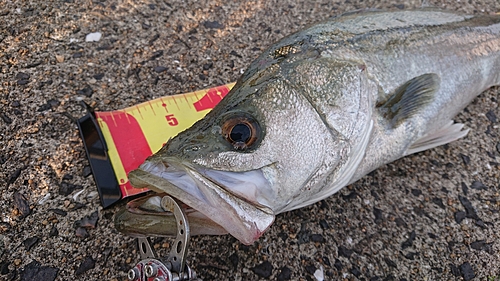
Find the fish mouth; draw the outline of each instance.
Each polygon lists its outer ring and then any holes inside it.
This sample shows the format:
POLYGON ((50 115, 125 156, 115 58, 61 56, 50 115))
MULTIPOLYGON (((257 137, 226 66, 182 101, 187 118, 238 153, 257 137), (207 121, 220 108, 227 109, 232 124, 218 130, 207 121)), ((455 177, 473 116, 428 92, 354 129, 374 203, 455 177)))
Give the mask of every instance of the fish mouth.
POLYGON ((129 180, 134 187, 141 188, 146 187, 156 192, 164 192, 181 201, 186 205, 204 215, 207 219, 220 226, 237 239, 247 245, 251 244, 261 236, 274 221, 275 215, 271 208, 267 207, 272 199, 272 191, 269 181, 265 178, 261 169, 244 172, 231 172, 195 167, 189 163, 182 163, 173 157, 159 161, 147 160, 137 169, 129 173, 129 180))

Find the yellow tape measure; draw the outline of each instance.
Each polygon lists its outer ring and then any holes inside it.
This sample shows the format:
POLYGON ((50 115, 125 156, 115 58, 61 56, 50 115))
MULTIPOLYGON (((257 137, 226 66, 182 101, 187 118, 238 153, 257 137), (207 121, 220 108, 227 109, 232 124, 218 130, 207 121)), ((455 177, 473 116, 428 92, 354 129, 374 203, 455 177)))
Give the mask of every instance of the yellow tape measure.
MULTIPOLYGON (((226 85, 189 93, 171 96, 167 96, 133 106, 125 109, 105 112, 95 112, 94 115, 107 148, 107 155, 112 166, 117 181, 121 190, 121 198, 147 191, 133 188, 129 183, 127 175, 131 171, 137 168, 147 157, 156 152, 170 139, 202 118, 225 96, 235 84, 231 83, 226 85)), ((94 177, 97 171, 93 167, 94 177)))

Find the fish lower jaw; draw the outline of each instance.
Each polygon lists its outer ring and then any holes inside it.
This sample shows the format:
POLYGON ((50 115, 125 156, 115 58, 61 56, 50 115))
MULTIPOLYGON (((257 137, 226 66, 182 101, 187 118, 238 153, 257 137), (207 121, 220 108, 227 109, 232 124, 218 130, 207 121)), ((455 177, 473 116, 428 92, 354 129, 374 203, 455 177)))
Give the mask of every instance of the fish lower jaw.
POLYGON ((164 192, 177 199, 199 212, 218 225, 219 225, 244 244, 251 244, 261 236, 274 221, 274 214, 271 209, 249 201, 227 190, 210 178, 205 175, 204 171, 198 171, 184 165, 175 163, 173 165, 161 163, 153 163, 146 161, 139 169, 132 171, 129 175, 129 179, 131 184, 136 187, 146 187, 157 192, 164 192))

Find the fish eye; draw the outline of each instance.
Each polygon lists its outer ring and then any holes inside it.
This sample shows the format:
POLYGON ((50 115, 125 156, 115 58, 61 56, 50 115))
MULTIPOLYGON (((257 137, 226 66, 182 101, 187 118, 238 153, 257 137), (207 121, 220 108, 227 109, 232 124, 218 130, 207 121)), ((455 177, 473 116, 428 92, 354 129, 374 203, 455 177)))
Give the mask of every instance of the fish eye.
POLYGON ((240 116, 227 119, 223 122, 222 129, 222 134, 226 141, 227 141, 232 145, 235 150, 244 150, 250 148, 260 139, 261 133, 261 129, 259 125, 253 118, 246 116, 240 116))

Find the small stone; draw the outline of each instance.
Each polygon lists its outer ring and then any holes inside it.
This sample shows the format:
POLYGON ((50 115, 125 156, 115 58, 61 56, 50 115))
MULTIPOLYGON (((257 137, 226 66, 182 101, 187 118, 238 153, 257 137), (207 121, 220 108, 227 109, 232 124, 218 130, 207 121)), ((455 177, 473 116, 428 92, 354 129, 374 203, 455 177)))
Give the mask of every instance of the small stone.
POLYGON ((20 175, 22 170, 21 168, 17 168, 9 177, 9 179, 7 181, 7 186, 15 182, 20 175))
POLYGON ((154 52, 150 59, 150 60, 154 60, 162 56, 163 56, 164 52, 163 50, 159 50, 155 52, 154 52))
POLYGON ((84 52, 80 51, 75 53, 71 56, 74 58, 81 58, 83 55, 83 53, 84 52))
POLYGON ((3 121, 7 124, 11 124, 13 122, 11 118, 4 113, 0 113, 0 116, 3 121))
POLYGON ((60 269, 46 266, 41 266, 41 264, 40 263, 36 261, 32 261, 30 264, 26 265, 26 266, 22 271, 20 280, 23 281, 41 280, 48 281, 54 281, 56 278, 59 270, 60 269))
POLYGON ((239 257, 236 251, 235 253, 231 254, 228 258, 231 263, 233 267, 234 268, 236 269, 238 265, 239 261, 239 257))
POLYGON ((5 275, 9 273, 10 272, 8 267, 9 265, 9 263, 7 262, 0 262, 0 275, 5 275))
POLYGON ((383 214, 382 210, 375 207, 373 209, 373 213, 375 218, 374 222, 377 224, 381 224, 379 223, 383 222, 383 214))
POLYGON ((88 237, 90 236, 86 228, 80 227, 78 227, 75 232, 75 235, 78 237, 83 238, 83 239, 88 237))
POLYGON ((30 208, 29 203, 26 199, 22 194, 18 192, 14 192, 14 206, 18 211, 20 215, 20 218, 23 219, 31 213, 31 209, 30 208))
POLYGON ((463 191, 464 195, 467 195, 468 193, 468 189, 467 185, 463 182, 461 182, 462 193, 463 191))
POLYGON ((284 268, 281 268, 280 272, 277 277, 277 279, 278 281, 282 281, 291 280, 291 277, 292 273, 291 269, 286 266, 282 267, 284 268))
POLYGON ((30 77, 31 76, 27 73, 19 72, 16 76, 15 78, 19 80, 28 80, 30 77))
POLYGON ((75 271, 75 273, 77 276, 82 274, 87 271, 94 268, 95 266, 95 261, 92 257, 88 256, 87 256, 84 261, 80 264, 79 268, 75 271))
POLYGON ((432 198, 432 202, 441 208, 444 209, 446 208, 443 202, 442 203, 442 199, 440 198, 434 197, 436 198, 432 198))
POLYGON ((319 222, 320 225, 323 230, 329 229, 330 227, 328 223, 325 219, 321 219, 319 222))
POLYGON ((416 232, 413 230, 410 234, 408 239, 402 243, 402 249, 404 249, 412 246, 412 244, 416 237, 416 232))
POLYGON ((64 196, 68 196, 69 195, 77 189, 81 189, 84 187, 80 185, 76 185, 65 182, 62 182, 59 188, 59 194, 64 196))
POLYGON ((472 279, 476 277, 475 276, 474 269, 473 271, 471 264, 467 262, 466 262, 461 265, 460 266, 460 270, 465 281, 473 280, 472 279))
POLYGON ((488 188, 482 183, 478 181, 474 181, 471 185, 470 187, 474 189, 481 190, 487 190, 488 188))
POLYGON ((213 62, 208 62, 210 63, 206 63, 202 66, 203 70, 208 70, 212 68, 213 66, 213 62))
POLYGON ((395 268, 397 268, 397 264, 395 262, 388 258, 384 258, 384 260, 388 266, 395 268))
POLYGON ((460 156, 465 165, 468 165, 470 162, 470 157, 466 155, 462 154, 460 154, 460 156))
POLYGON ((324 240, 323 236, 320 234, 313 234, 310 236, 310 240, 314 242, 322 243, 324 240))
POLYGON ((413 195, 417 197, 421 195, 422 193, 423 192, 419 189, 412 189, 411 192, 413 195))
POLYGON ((56 55, 55 57, 57 62, 59 63, 63 63, 64 61, 64 56, 62 55, 56 55))
POLYGON ((27 251, 30 251, 35 245, 39 240, 39 238, 35 236, 35 237, 28 238, 23 241, 23 244, 27 251))
POLYGON ((205 28, 214 29, 220 29, 224 28, 224 25, 220 23, 217 21, 206 21, 202 23, 205 28))
POLYGON ((315 270, 316 272, 316 267, 313 265, 307 265, 305 266, 306 272, 308 272, 310 274, 314 274, 315 270))
POLYGON ((98 212, 99 211, 96 211, 94 212, 88 216, 86 216, 80 220, 76 221, 75 224, 76 227, 92 228, 92 229, 95 228, 99 217, 98 212))
POLYGON ((454 276, 458 276, 457 277, 461 275, 460 269, 456 266, 454 264, 450 264, 449 263, 451 272, 454 276))
POLYGON ((496 149, 499 154, 500 152, 500 143, 499 141, 496 145, 496 149))
POLYGON ((488 252, 492 251, 491 250, 491 247, 493 243, 487 243, 483 240, 478 240, 480 241, 475 241, 470 244, 471 248, 477 250, 482 250, 488 252))
POLYGON ((97 42, 101 39, 102 35, 100 32, 96 32, 94 33, 90 33, 86 35, 85 41, 88 42, 97 42))
POLYGON ((351 273, 359 279, 360 275, 361 277, 361 273, 360 271, 357 267, 353 267, 351 270, 351 273))
POLYGON ((464 207, 466 211, 466 216, 474 219, 479 220, 479 218, 476 212, 476 211, 472 205, 472 204, 466 197, 460 196, 459 195, 459 200, 462 204, 464 207))
POLYGON ((91 97, 93 93, 93 89, 88 85, 86 85, 85 88, 76 91, 77 94, 86 96, 87 97, 91 97))
POLYGON ((15 259, 14 261, 14 265, 17 266, 18 266, 22 263, 21 259, 15 259))
POLYGON ((488 119, 491 123, 496 123, 497 121, 497 117, 493 111, 491 110, 489 111, 485 114, 488 119))
POLYGON ((61 209, 56 208, 54 209, 48 209, 48 211, 50 211, 58 215, 60 215, 64 217, 67 215, 67 212, 61 209))
POLYGON ((41 224, 45 226, 49 224, 50 223, 46 220, 43 220, 42 222, 43 223, 41 224))
POLYGON ((339 256, 343 256, 347 258, 350 258, 351 254, 352 256, 353 250, 347 248, 343 246, 339 246, 338 249, 338 254, 339 256))
POLYGON ((160 73, 165 71, 169 68, 162 66, 155 66, 153 70, 158 73, 160 73))
POLYGON ((82 173, 83 177, 87 177, 92 174, 92 171, 90 166, 85 166, 83 169, 82 173))
POLYGON ((49 233, 49 237, 53 237, 58 236, 59 233, 57 228, 54 226, 53 226, 50 231, 49 233))
POLYGON ((253 268, 252 269, 253 272, 260 277, 265 278, 267 278, 271 276, 273 268, 272 264, 268 261, 264 261, 264 262, 258 265, 253 268))
POLYGON ((415 260, 415 257, 419 255, 419 253, 417 252, 410 252, 406 254, 405 257, 406 259, 411 260, 415 260))
POLYGON ((97 80, 100 80, 104 77, 104 73, 99 73, 94 75, 93 74, 93 78, 97 80))

